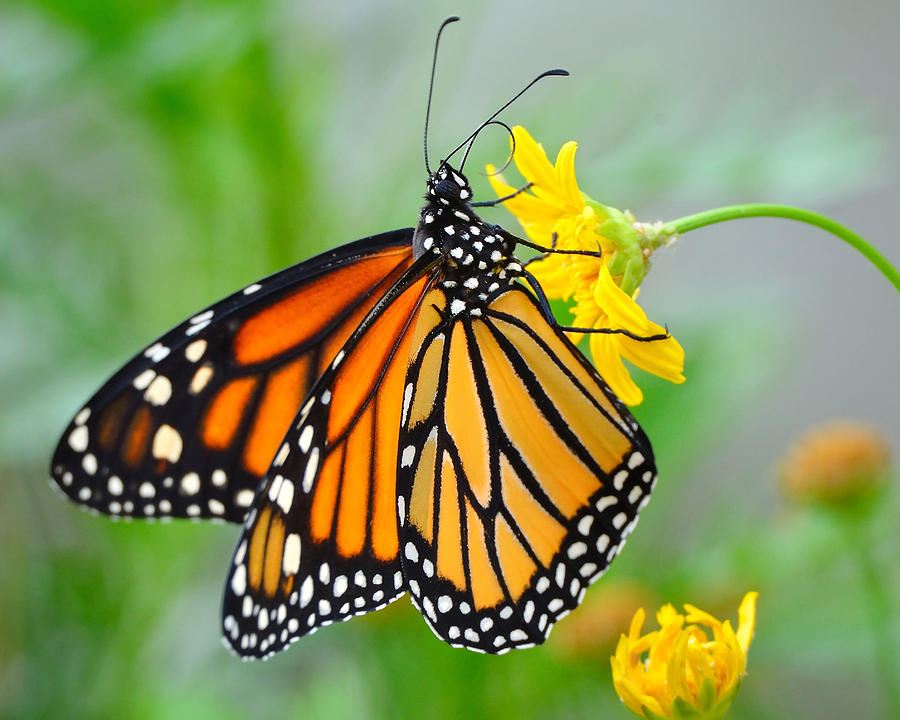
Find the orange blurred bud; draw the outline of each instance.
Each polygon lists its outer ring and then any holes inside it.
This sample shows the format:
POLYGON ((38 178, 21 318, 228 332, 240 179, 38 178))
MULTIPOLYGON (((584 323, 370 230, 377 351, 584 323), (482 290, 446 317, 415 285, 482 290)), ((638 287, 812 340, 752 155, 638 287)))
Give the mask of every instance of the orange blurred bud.
POLYGON ((834 506, 850 505, 871 495, 885 484, 891 462, 888 440, 875 428, 856 421, 836 421, 813 427, 798 439, 779 464, 780 485, 785 496, 796 501, 818 503, 834 506))

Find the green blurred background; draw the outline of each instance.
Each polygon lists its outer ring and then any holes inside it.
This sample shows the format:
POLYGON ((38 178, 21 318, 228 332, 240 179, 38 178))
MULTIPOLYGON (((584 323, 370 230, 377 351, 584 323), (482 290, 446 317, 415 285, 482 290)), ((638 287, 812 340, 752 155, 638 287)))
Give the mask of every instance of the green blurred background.
MULTIPOLYGON (((643 220, 670 219, 726 203, 760 201, 800 204, 831 215, 874 242, 897 265, 900 253, 893 217, 900 191, 896 30, 900 23, 898 3, 794 2, 460 2, 438 4, 292 1, 202 2, 47 1, 0 4, 0 656, 0 716, 21 718, 450 718, 626 718, 611 686, 608 655, 637 605, 690 602, 732 619, 744 590, 762 592, 747 681, 732 711, 732 718, 872 718, 886 712, 861 565, 875 567, 890 606, 900 603, 899 493, 892 487, 869 512, 866 545, 853 542, 833 515, 784 503, 773 468, 799 432, 824 419, 853 417, 873 423, 900 449, 900 324, 896 290, 839 240, 788 221, 747 220, 692 233, 658 256, 641 296, 651 318, 668 325, 687 350, 686 384, 676 387, 641 377, 648 399, 635 411, 655 445, 662 481, 620 560, 543 647, 493 659, 449 648, 436 640, 405 600, 376 615, 329 628, 266 663, 241 664, 220 648, 219 593, 238 528, 196 524, 114 524, 79 511, 54 496, 46 482, 48 458, 71 413, 134 351, 199 307, 285 265, 361 236, 414 223, 423 188, 421 133, 433 33, 443 16, 456 11, 465 21, 449 29, 440 60, 433 117, 432 154, 438 157, 541 69, 566 66, 574 77, 544 81, 503 116, 528 128, 553 155, 564 140, 577 139, 580 186, 601 202, 631 209, 643 220)), ((500 131, 483 134, 468 166, 477 193, 486 198, 489 184, 474 169, 504 159, 508 141, 500 131)), ((900 647, 899 623, 875 619, 885 647, 900 647)), ((500 209, 487 216, 514 229, 514 220, 500 209)))

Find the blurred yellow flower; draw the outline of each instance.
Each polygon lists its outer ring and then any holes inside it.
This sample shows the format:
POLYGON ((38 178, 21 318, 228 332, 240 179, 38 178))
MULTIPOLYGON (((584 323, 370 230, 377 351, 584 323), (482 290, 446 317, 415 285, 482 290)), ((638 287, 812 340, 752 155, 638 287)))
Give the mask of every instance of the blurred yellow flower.
MULTIPOLYGON (((516 167, 530 184, 527 192, 521 192, 504 201, 504 205, 515 215, 534 244, 559 250, 601 251, 601 256, 552 253, 529 264, 528 268, 550 299, 575 300, 574 327, 608 330, 612 333, 591 333, 589 341, 591 353, 598 370, 615 393, 628 405, 638 405, 644 397, 621 359, 674 383, 683 383, 684 350, 666 329, 650 321, 636 301, 640 284, 646 274, 653 250, 673 239, 660 234, 659 226, 637 223, 628 214, 596 203, 579 190, 574 170, 575 142, 567 142, 559 151, 555 165, 551 165, 542 147, 520 125, 513 128, 516 167), (660 337, 648 342, 636 338, 660 337)), ((487 168, 494 191, 502 198, 517 193, 489 164, 487 168)))
POLYGON ((621 636, 611 663, 615 689, 627 707, 639 716, 649 720, 693 718, 697 720, 709 720, 722 717, 739 689, 741 681, 746 672, 746 657, 753 636, 757 592, 748 592, 740 603, 738 630, 734 631, 728 619, 723 622, 691 605, 685 605, 685 615, 679 614, 671 604, 662 607, 656 614, 660 629, 641 636, 645 615, 643 609, 639 609, 632 620, 628 634, 621 636), (713 639, 709 638, 707 629, 712 631, 713 639))

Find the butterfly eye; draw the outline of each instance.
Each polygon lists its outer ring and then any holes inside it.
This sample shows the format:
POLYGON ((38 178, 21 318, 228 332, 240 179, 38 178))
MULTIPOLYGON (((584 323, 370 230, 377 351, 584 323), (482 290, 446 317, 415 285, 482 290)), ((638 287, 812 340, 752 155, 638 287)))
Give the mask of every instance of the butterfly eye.
POLYGON ((460 188, 456 183, 449 179, 441 180, 434 186, 435 194, 438 198, 442 198, 450 201, 459 199, 460 195, 460 188))

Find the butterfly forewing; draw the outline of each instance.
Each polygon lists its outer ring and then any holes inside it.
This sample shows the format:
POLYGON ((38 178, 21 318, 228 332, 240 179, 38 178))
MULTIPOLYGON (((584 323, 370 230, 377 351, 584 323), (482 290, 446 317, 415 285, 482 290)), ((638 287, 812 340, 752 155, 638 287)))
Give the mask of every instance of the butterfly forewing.
POLYGON ((67 495, 80 504, 115 516, 219 518, 236 522, 243 521, 259 483, 310 388, 369 310, 412 263, 411 230, 401 230, 352 243, 270 276, 204 310, 170 331, 125 365, 78 412, 61 439, 51 464, 52 481, 67 495))
POLYGON ((555 622, 579 604, 588 585, 600 576, 619 551, 648 498, 656 477, 650 445, 632 418, 570 342, 544 318, 532 296, 515 285, 497 292, 483 311, 448 314, 445 309, 454 301, 443 288, 433 290, 424 301, 411 356, 399 450, 398 488, 405 515, 400 537, 402 563, 412 599, 436 634, 451 644, 494 654, 543 642, 555 622))
POLYGON ((353 335, 311 391, 309 400, 288 432, 266 477, 262 481, 232 562, 223 605, 223 630, 229 646, 243 656, 266 657, 322 626, 383 607, 406 592, 399 557, 396 477, 397 447, 404 382, 415 321, 429 280, 423 278, 412 281, 405 290, 375 310, 353 335))

